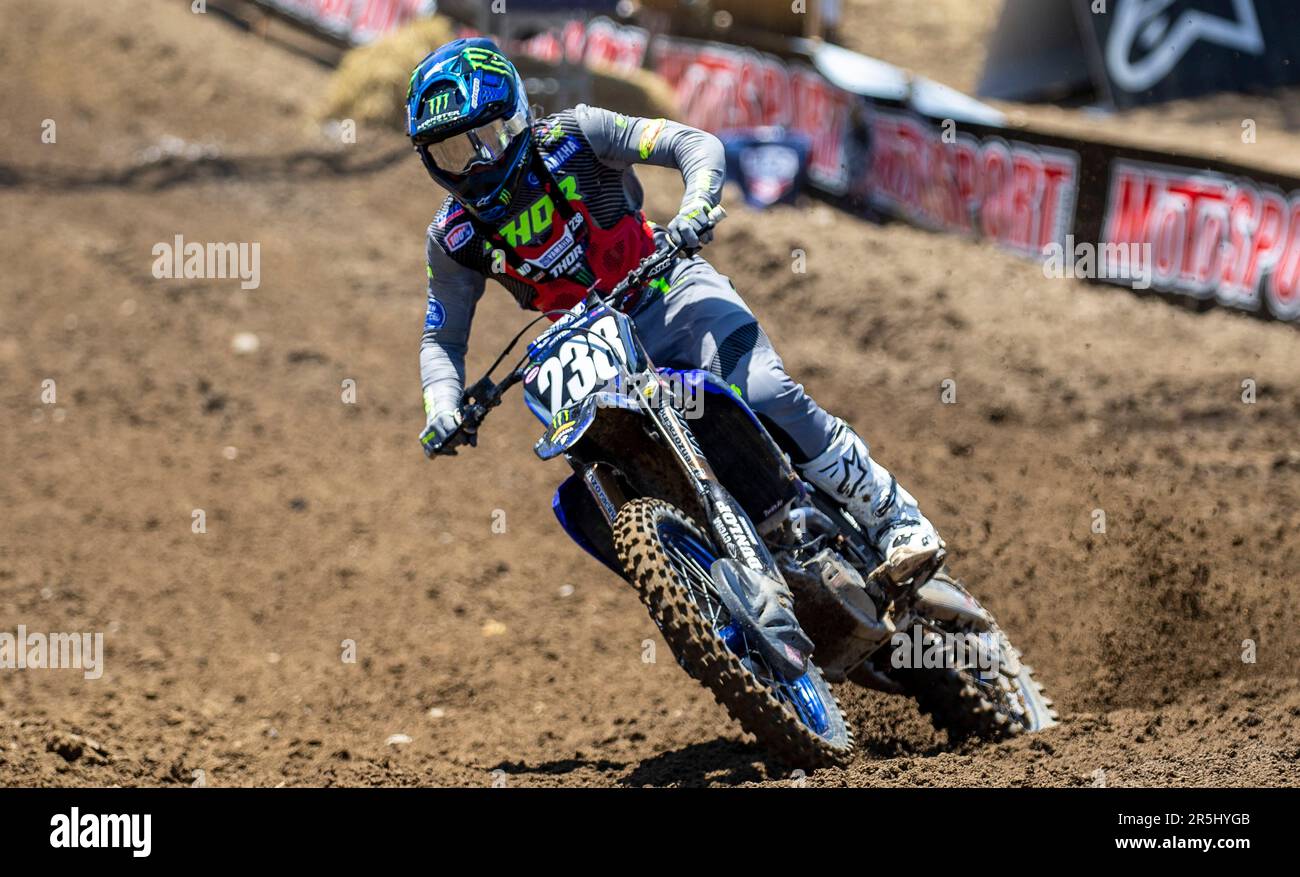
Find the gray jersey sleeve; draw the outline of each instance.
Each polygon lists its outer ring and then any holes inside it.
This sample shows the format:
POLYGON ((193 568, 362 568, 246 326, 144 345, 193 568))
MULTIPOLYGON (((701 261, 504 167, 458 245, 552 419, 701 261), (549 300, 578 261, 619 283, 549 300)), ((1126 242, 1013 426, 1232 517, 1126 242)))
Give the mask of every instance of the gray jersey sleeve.
POLYGON ((702 199, 711 208, 719 203, 725 178, 725 155, 721 141, 711 133, 668 120, 626 116, 607 110, 579 104, 575 109, 578 124, 598 157, 607 164, 618 168, 640 163, 679 169, 682 174, 685 187, 682 203, 683 211, 702 199))
POLYGON ((465 361, 471 324, 477 303, 485 289, 486 281, 483 275, 454 261, 430 234, 426 242, 428 286, 425 322, 420 351, 420 364, 425 412, 428 419, 440 412, 457 408, 460 403, 465 377, 465 361))

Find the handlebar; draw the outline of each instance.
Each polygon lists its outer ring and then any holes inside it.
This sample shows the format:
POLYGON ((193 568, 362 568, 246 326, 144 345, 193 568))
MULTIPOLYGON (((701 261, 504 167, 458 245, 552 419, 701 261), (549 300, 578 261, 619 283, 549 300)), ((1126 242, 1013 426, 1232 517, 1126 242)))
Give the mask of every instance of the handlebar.
MULTIPOLYGON (((463 392, 460 411, 462 418, 461 423, 440 443, 432 448, 433 455, 447 454, 454 455, 456 447, 471 443, 473 434, 491 409, 499 405, 505 392, 523 379, 522 363, 511 371, 500 383, 493 383, 491 373, 528 328, 527 325, 509 344, 486 374, 463 392)), ((677 244, 669 242, 643 259, 613 288, 604 300, 616 309, 621 309, 630 291, 641 286, 660 268, 683 253, 685 249, 677 244)), ((720 204, 707 212, 711 228, 726 218, 727 213, 720 204)), ((590 291, 596 293, 594 285, 590 291)))
POLYGON ((503 395, 512 386, 523 379, 520 369, 515 369, 499 383, 494 383, 490 377, 490 372, 464 391, 460 408, 461 422, 442 442, 432 447, 432 455, 455 455, 457 446, 475 443, 474 434, 490 410, 500 404, 503 395))

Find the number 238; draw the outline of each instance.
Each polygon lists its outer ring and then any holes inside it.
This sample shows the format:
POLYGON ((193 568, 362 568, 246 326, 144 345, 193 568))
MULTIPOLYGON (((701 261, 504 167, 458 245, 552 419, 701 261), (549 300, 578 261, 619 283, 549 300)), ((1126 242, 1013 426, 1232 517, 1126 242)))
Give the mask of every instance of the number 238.
POLYGON ((586 332, 577 333, 563 342, 557 351, 542 363, 536 379, 538 394, 549 394, 549 409, 554 413, 586 397, 599 386, 619 374, 619 366, 612 360, 607 350, 611 349, 621 362, 625 357, 614 316, 605 316, 591 324, 586 332), (589 337, 592 332, 605 342, 589 337))

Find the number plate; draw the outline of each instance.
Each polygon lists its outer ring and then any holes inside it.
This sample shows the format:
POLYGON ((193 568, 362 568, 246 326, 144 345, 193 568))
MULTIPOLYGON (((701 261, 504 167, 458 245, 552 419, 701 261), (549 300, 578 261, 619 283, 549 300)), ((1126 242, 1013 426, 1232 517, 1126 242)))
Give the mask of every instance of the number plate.
POLYGON ((524 384, 526 401, 532 411, 545 423, 550 423, 556 413, 577 404, 619 375, 630 359, 622 325, 627 317, 602 307, 589 312, 579 309, 551 327, 530 345, 531 362, 525 374, 524 384))

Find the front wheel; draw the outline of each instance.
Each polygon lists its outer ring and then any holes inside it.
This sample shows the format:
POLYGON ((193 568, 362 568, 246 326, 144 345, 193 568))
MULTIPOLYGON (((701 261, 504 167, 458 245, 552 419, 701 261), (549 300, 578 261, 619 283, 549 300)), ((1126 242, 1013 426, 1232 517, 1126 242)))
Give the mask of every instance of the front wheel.
POLYGON ((707 535, 685 514, 668 503, 654 499, 634 499, 622 507, 614 523, 614 542, 621 564, 680 665, 713 693, 717 701, 764 746, 793 764, 809 767, 843 762, 852 751, 853 740, 836 701, 820 671, 810 663, 806 674, 793 682, 784 682, 769 669, 758 651, 748 646, 744 631, 730 619, 709 572, 718 555, 707 535))

